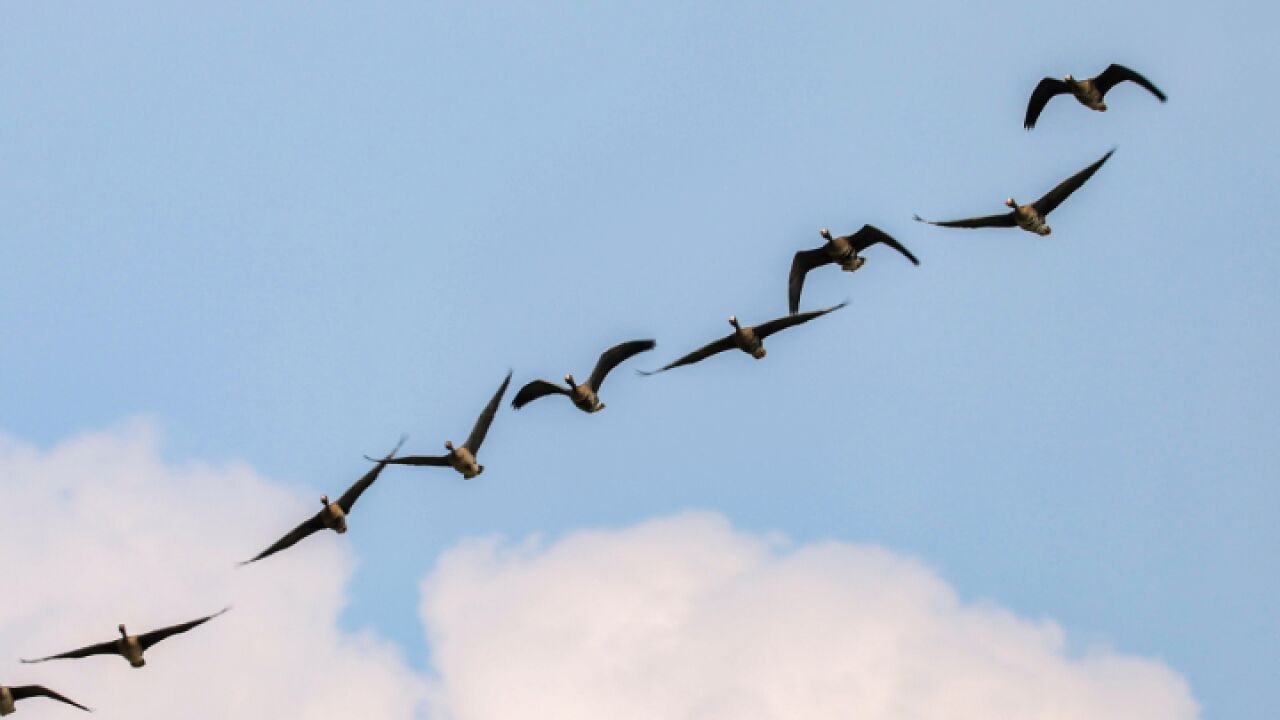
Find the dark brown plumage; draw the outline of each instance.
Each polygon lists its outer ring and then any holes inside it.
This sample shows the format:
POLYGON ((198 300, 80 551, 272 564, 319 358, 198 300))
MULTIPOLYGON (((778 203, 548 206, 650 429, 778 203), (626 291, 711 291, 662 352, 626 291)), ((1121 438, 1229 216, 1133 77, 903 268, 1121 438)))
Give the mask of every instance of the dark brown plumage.
POLYGON ((124 624, 118 626, 121 637, 113 640, 95 644, 59 654, 32 660, 22 659, 22 663, 37 663, 57 659, 78 659, 96 655, 113 654, 120 655, 128 660, 133 667, 138 668, 145 666, 144 652, 156 644, 174 635, 184 633, 226 612, 231 608, 225 608, 219 612, 191 621, 163 628, 138 635, 129 635, 124 624))
POLYGON ((598 393, 606 376, 618 365, 636 354, 652 350, 656 345, 655 340, 637 340, 620 343, 608 349, 601 354, 587 382, 578 385, 571 374, 564 377, 567 387, 544 380, 535 380, 523 386, 512 401, 512 405, 517 409, 539 398, 554 394, 560 394, 569 397, 575 406, 587 413, 599 412, 607 406, 598 399, 598 393))
POLYGON ((891 236, 872 225, 865 225, 851 235, 833 237, 825 227, 819 232, 827 241, 824 246, 811 250, 797 252, 794 256, 789 275, 788 291, 789 311, 792 315, 798 312, 801 294, 807 273, 813 269, 827 264, 838 263, 845 272, 855 272, 867 261, 859 254, 878 242, 896 250, 914 264, 919 265, 917 258, 904 246, 891 236))
POLYGON ((1068 74, 1061 80, 1047 77, 1040 81, 1031 95, 1024 120, 1024 128, 1028 130, 1032 129, 1047 102, 1054 97, 1061 94, 1071 94, 1083 105, 1095 111, 1105 112, 1108 108, 1103 100, 1108 91, 1121 82, 1131 81, 1146 89, 1162 102, 1167 100, 1166 95, 1142 75, 1126 67, 1116 64, 1112 64, 1098 76, 1084 80, 1077 80, 1068 74))
POLYGON ((74 701, 46 687, 39 685, 27 685, 23 686, 8 687, 0 686, 0 716, 5 716, 17 711, 14 705, 17 701, 37 697, 44 697, 64 703, 88 712, 93 712, 89 708, 74 701))
POLYGON ((336 502, 330 502, 327 495, 321 496, 322 509, 253 558, 239 564, 246 565, 262 559, 293 546, 303 539, 318 531, 328 528, 340 534, 347 531, 346 516, 350 514, 357 500, 377 479, 389 461, 405 441, 405 437, 401 437, 400 441, 391 452, 351 486, 347 490, 336 502))
POLYGON ((741 326, 735 316, 729 316, 728 321, 734 328, 734 332, 702 347, 667 365, 654 371, 636 371, 642 375, 652 375, 685 365, 692 364, 735 347, 757 359, 765 358, 766 352, 763 343, 764 339, 777 332, 806 322, 844 307, 847 303, 840 304, 820 310, 788 315, 754 326, 741 326))
POLYGON ((422 466, 452 467, 466 479, 471 479, 484 472, 484 466, 478 464, 476 457, 496 414, 502 398, 509 385, 512 374, 510 370, 498 389, 480 415, 466 441, 460 446, 455 447, 451 440, 446 440, 445 447, 449 452, 445 455, 435 456, 408 456, 386 460, 387 464, 422 466))
POLYGON ((1050 234, 1052 230, 1045 222, 1046 216, 1089 179, 1114 153, 1114 149, 1105 154, 1102 158, 1060 183, 1034 203, 1026 205, 1018 205, 1013 198, 1007 198, 1004 203, 1013 209, 1009 213, 950 221, 930 221, 915 215, 917 221, 945 227, 973 228, 994 227, 1017 227, 1043 236, 1050 234))

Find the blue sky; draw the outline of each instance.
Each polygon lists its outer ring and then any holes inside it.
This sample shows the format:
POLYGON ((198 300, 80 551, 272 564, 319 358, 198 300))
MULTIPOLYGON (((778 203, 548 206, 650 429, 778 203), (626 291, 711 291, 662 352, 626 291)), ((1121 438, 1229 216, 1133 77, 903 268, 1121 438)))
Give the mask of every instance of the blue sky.
MULTIPOLYGON (((136 2, 125 7, 25 4, 0 9, 0 337, 0 431, 43 445, 145 416, 161 427, 171 460, 239 461, 314 493, 340 491, 405 431, 410 452, 437 452, 446 437, 460 441, 508 367, 520 382, 588 372, 598 352, 619 340, 654 336, 660 346, 611 377, 602 396, 609 410, 591 417, 551 400, 499 415, 482 454, 486 475, 469 484, 447 471, 391 469, 360 507, 347 538, 361 558, 344 623, 377 630, 426 663, 416 610, 418 580, 461 538, 618 526, 689 508, 718 511, 745 530, 882 545, 924 559, 967 597, 1061 622, 1081 648, 1098 643, 1161 659, 1186 676, 1207 717, 1265 717, 1280 711, 1275 510, 1279 506, 1277 223, 1270 209, 1278 168, 1271 98, 1251 85, 1277 70, 1273 8, 1097 3, 1040 9, 1023 3, 851 5, 545 5, 221 3, 195 8, 136 2), (790 255, 868 222, 891 232, 922 260, 919 269, 881 248, 855 276, 824 268, 806 284, 807 308, 849 299, 848 309, 772 339, 764 362, 733 354, 649 379, 634 376, 726 332, 729 313, 753 323, 785 313, 790 255), (932 228, 910 220, 996 213, 1008 194, 1028 202, 1114 146, 1113 160, 1052 216, 1053 236, 932 228), (1164 106, 1134 86, 1114 89, 1105 115, 1057 98, 1030 134, 1020 128, 1027 97, 1041 76, 1094 75, 1114 61, 1139 69, 1170 96, 1164 106)), ((228 536, 229 561, 257 552, 264 538, 228 536)))

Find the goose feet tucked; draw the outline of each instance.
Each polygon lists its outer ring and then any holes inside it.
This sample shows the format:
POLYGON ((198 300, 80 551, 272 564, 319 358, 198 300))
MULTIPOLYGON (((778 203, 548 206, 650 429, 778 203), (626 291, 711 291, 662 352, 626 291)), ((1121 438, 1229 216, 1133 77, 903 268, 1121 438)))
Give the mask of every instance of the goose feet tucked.
POLYGON ((854 255, 840 262, 840 265, 843 271, 848 272, 854 272, 861 268, 866 263, 866 258, 859 255, 854 255))

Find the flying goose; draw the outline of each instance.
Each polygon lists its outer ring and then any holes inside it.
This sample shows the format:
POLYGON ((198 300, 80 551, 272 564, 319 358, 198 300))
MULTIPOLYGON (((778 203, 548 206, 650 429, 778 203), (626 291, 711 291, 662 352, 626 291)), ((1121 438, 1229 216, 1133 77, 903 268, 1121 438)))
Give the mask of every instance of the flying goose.
POLYGON ((484 472, 484 466, 477 463, 476 457, 511 379, 510 370, 504 380, 478 418, 467 440, 460 446, 455 447, 451 440, 446 440, 444 445, 449 454, 436 456, 407 456, 385 460, 386 464, 422 466, 450 466, 469 480, 484 472))
POLYGON ((776 332, 805 323, 813 319, 844 307, 848 302, 820 310, 784 316, 755 326, 741 326, 735 316, 730 316, 727 321, 735 328, 732 333, 709 344, 655 371, 636 371, 643 375, 653 375, 673 368, 698 362, 716 354, 735 348, 740 349, 758 360, 766 356, 763 340, 776 332))
POLYGON ((536 399, 549 395, 556 394, 566 395, 577 408, 588 413, 595 413, 607 407, 599 401, 598 394, 605 378, 615 367, 636 354, 651 350, 656 346, 656 342, 650 339, 624 342, 609 348, 601 354, 590 376, 585 383, 577 384, 572 374, 566 374, 564 378, 567 388, 544 380, 535 380, 523 386, 512 401, 513 408, 519 409, 536 399))
POLYGON ((1149 91, 1163 103, 1167 100, 1166 95, 1142 75, 1126 67, 1112 63, 1107 69, 1093 79, 1077 80, 1068 74, 1062 80, 1046 77, 1035 88, 1029 101, 1024 122, 1024 128, 1030 131, 1034 127, 1038 117, 1049 100, 1057 95, 1070 93, 1083 105, 1095 111, 1105 112, 1107 108, 1103 98, 1112 87, 1124 81, 1132 81, 1149 91))
POLYGON ((389 461, 405 441, 405 437, 401 437, 400 441, 392 451, 350 487, 343 494, 336 502, 330 502, 328 495, 323 495, 319 498, 323 508, 310 518, 299 525, 252 559, 239 563, 242 566, 255 562, 288 548, 314 533, 327 528, 341 534, 347 531, 346 517, 352 510, 354 505, 363 492, 373 484, 389 461))
POLYGON ((1115 150, 1111 149, 1100 159, 1062 182, 1035 202, 1027 205, 1018 205, 1013 198, 1006 198, 1005 205, 1013 209, 1009 213, 951 221, 927 221, 916 214, 915 220, 929 224, 947 227, 972 228, 993 227, 1016 227, 1043 236, 1051 234, 1051 228, 1045 223, 1045 217, 1081 186, 1111 157, 1115 150))
POLYGON ((154 645, 171 636, 186 632, 228 611, 229 607, 214 614, 188 622, 163 628, 139 635, 129 635, 124 624, 117 625, 121 638, 88 646, 56 655, 32 660, 22 659, 22 663, 37 663, 57 659, 77 659, 97 655, 105 655, 118 654, 125 658, 133 668, 140 668, 147 664, 142 654, 154 645))
POLYGON ((0 716, 6 716, 16 712, 15 703, 20 700, 36 697, 46 697, 75 707, 87 712, 93 712, 89 708, 77 703, 58 693, 43 686, 37 685, 27 685, 14 687, 0 686, 0 716))
POLYGON ((875 244, 882 243, 896 250, 914 264, 919 265, 917 258, 894 238, 874 226, 867 224, 851 235, 833 237, 827 228, 820 229, 820 235, 827 240, 825 245, 816 249, 796 252, 792 263, 789 278, 789 312, 794 315, 798 312, 800 298, 806 275, 810 270, 831 263, 838 263, 844 272, 854 272, 864 265, 867 260, 859 254, 875 244))

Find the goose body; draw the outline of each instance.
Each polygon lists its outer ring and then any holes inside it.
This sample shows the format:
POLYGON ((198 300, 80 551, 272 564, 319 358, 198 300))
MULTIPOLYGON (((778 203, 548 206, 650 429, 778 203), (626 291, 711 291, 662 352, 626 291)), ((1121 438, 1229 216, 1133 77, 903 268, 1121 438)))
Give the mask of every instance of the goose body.
POLYGON ((1011 197, 1005 199, 1004 204, 1012 209, 1003 214, 948 221, 930 221, 915 215, 917 221, 939 226, 964 228, 1003 227, 1015 227, 1043 236, 1051 234, 1052 230, 1045 217, 1087 181, 1115 153, 1113 149, 1093 163, 1060 183, 1034 203, 1023 205, 1018 203, 1011 197))
POLYGON ((820 310, 788 315, 754 326, 742 326, 734 315, 727 319, 734 329, 732 333, 710 343, 655 371, 637 371, 643 375, 652 375, 678 367, 695 363, 722 352, 736 348, 758 360, 764 358, 767 352, 764 346, 764 339, 777 332, 806 322, 844 307, 847 303, 840 304, 820 310))
POLYGON ((1104 100, 1105 96, 1115 85, 1126 81, 1133 82, 1147 90, 1163 103, 1168 99, 1164 93, 1142 75, 1122 65, 1112 64, 1095 78, 1077 79, 1068 74, 1060 80, 1047 77, 1041 80, 1035 88, 1029 101, 1024 121, 1024 128, 1028 130, 1034 128, 1037 120, 1043 109, 1050 99, 1061 94, 1070 94, 1081 104, 1094 111, 1104 112, 1108 109, 1104 100))
POLYGON ((833 236, 825 227, 818 232, 826 241, 822 247, 811 250, 797 252, 793 259, 789 275, 788 290, 789 313, 798 314, 801 295, 807 272, 827 264, 837 264, 844 272, 855 272, 866 263, 866 258, 859 254, 876 244, 884 244, 896 250, 914 264, 919 266, 919 262, 908 249, 891 236, 872 225, 865 225, 856 232, 843 236, 833 236))
POLYGON ((599 357, 590 377, 584 383, 577 383, 572 374, 565 374, 563 386, 543 380, 535 380, 528 383, 518 392, 512 402, 513 407, 519 409, 536 399, 555 394, 565 395, 578 409, 588 413, 598 412, 606 407, 600 400, 598 394, 606 376, 618 365, 636 354, 650 350, 657 346, 654 340, 634 340, 621 343, 606 350, 599 357))
POLYGON ((447 451, 445 455, 404 456, 398 458, 388 457, 382 461, 388 464, 420 466, 431 466, 450 467, 462 475, 464 479, 472 479, 484 472, 484 466, 478 463, 476 456, 496 415, 500 403, 510 383, 512 374, 510 370, 501 384, 481 413, 466 441, 460 446, 455 446, 451 440, 446 440, 444 445, 447 451))
POLYGON ((46 697, 75 707, 90 713, 90 709, 58 693, 43 686, 35 685, 10 687, 0 685, 0 716, 6 716, 16 712, 16 701, 36 697, 46 697))
POLYGON ((137 635, 130 635, 123 623, 118 626, 119 638, 51 656, 32 660, 22 659, 22 663, 37 663, 57 659, 76 659, 99 655, 120 655, 134 668, 144 667, 146 663, 144 653, 154 645, 174 635, 184 633, 226 612, 231 608, 225 608, 217 613, 184 623, 167 627, 137 635))

